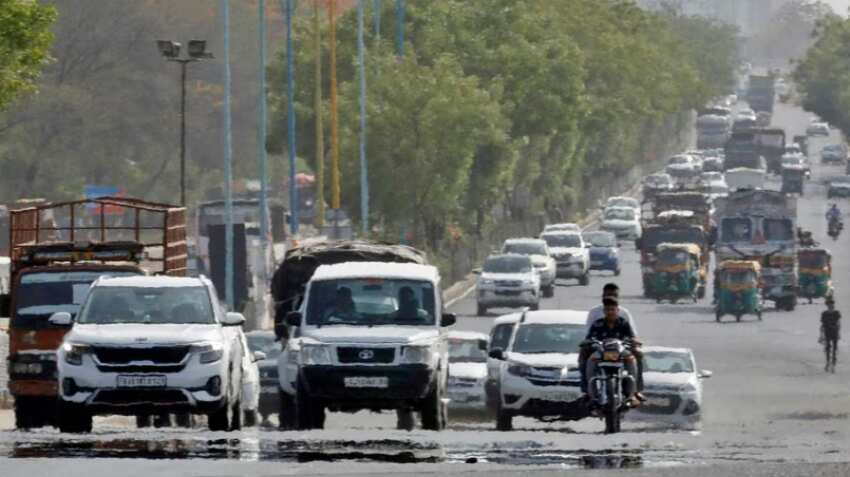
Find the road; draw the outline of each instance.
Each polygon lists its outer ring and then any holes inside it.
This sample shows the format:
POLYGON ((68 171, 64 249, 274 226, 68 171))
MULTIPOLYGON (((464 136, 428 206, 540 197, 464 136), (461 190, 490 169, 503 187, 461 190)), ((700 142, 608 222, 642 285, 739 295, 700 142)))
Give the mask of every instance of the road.
MULTIPOLYGON (((54 475, 71 464, 91 475, 113 475, 118 464, 126 475, 361 474, 444 474, 450 472, 487 472, 494 475, 545 474, 571 469, 604 468, 609 475, 620 475, 616 468, 627 468, 629 475, 679 475, 685 466, 689 475, 848 475, 850 432, 850 365, 844 364, 846 346, 841 345, 837 374, 823 373, 823 354, 817 342, 821 304, 801 305, 792 313, 769 310, 762 321, 716 323, 709 299, 696 304, 660 305, 641 297, 638 258, 633 249, 623 250, 623 274, 617 278, 596 274, 586 288, 567 282, 559 283, 555 296, 542 302, 543 309, 586 309, 598 303, 602 285, 610 280, 621 285, 622 302, 636 318, 644 342, 653 345, 687 346, 694 350, 699 367, 715 373, 705 384, 704 422, 699 432, 677 431, 627 423, 623 434, 607 437, 599 420, 554 425, 516 418, 514 432, 497 433, 492 423, 459 422, 443 433, 396 431, 394 414, 330 414, 326 431, 289 433, 270 429, 248 429, 239 433, 213 433, 168 429, 139 432, 125 419, 97 419, 93 436, 68 436, 49 430, 27 433, 13 431, 9 412, 0 412, 0 443, 0 472, 4 475, 54 475)), ((825 241, 825 188, 818 183, 821 177, 842 172, 839 168, 823 168, 814 161, 814 175, 799 203, 800 224, 835 252, 833 270, 840 311, 850 317, 846 289, 850 258, 840 252, 848 249, 847 233, 836 242, 825 241)), ((452 311, 459 315, 457 329, 488 332, 497 311, 486 317, 475 316, 475 300, 469 297, 455 304, 452 311)), ((786 129, 787 137, 804 132, 809 116, 797 108, 778 104, 774 123, 786 129)))

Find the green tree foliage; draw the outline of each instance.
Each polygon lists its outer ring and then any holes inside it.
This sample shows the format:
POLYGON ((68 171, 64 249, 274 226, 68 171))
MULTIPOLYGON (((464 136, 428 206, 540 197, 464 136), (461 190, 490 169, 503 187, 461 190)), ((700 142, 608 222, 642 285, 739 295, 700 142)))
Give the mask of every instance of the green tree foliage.
POLYGON ((802 102, 802 106, 842 130, 845 135, 850 134, 850 64, 847 60, 850 55, 850 20, 834 15, 829 15, 820 21, 815 33, 815 42, 797 66, 793 74, 802 102))
POLYGON ((0 109, 5 108, 17 94, 35 90, 35 81, 49 59, 49 48, 52 38, 49 28, 55 18, 55 9, 31 0, 0 0, 0 109))
MULTIPOLYGON (((371 29, 366 32, 369 130, 368 150, 373 223, 382 223, 389 237, 397 237, 396 230, 411 227, 419 244, 434 249, 451 224, 481 236, 495 220, 525 220, 542 214, 550 219, 566 218, 595 199, 605 186, 641 162, 654 159, 652 145, 668 130, 671 116, 698 106, 730 89, 736 60, 735 30, 708 20, 684 17, 669 11, 649 12, 626 0, 571 0, 567 9, 564 2, 536 0, 446 0, 408 2, 405 59, 395 59, 393 2, 383 2, 381 38, 375 38, 371 29)), ((357 149, 356 17, 350 10, 338 22, 338 74, 340 82, 344 203, 356 205, 359 192, 357 149)), ((299 124, 298 155, 310 159, 315 153, 312 68, 315 54, 310 21, 296 21, 296 106, 299 124)), ((273 130, 268 145, 280 151, 285 140, 284 58, 279 57, 272 68, 273 130)), ((327 69, 327 47, 322 54, 327 69)), ((327 99, 328 83, 322 85, 327 99)))

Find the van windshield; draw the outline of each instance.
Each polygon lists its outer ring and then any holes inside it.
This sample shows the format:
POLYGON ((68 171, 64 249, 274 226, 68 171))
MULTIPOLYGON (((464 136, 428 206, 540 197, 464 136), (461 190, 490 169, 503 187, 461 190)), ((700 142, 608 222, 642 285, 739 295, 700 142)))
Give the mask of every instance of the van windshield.
POLYGON ((429 281, 386 278, 353 278, 349 279, 323 280, 314 282, 310 285, 306 319, 307 324, 320 326, 325 325, 350 325, 363 326, 386 325, 405 325, 418 326, 435 324, 436 310, 437 306, 433 284, 429 281))

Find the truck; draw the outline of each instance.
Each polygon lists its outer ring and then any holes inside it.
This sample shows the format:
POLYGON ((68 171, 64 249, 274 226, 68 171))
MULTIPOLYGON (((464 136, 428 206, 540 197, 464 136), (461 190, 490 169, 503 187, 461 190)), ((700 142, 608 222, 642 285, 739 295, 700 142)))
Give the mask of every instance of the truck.
POLYGON ((697 119, 696 125, 697 131, 697 148, 702 149, 722 148, 726 143, 729 137, 730 131, 730 127, 728 118, 724 116, 712 114, 700 115, 697 119))
POLYGON ((9 316, 9 390, 14 398, 16 426, 21 430, 57 424, 57 351, 69 327, 54 325, 48 320, 55 312, 67 312, 73 317, 86 297, 91 284, 101 276, 130 276, 154 273, 181 277, 186 271, 185 208, 128 198, 106 197, 58 203, 43 203, 9 211, 10 281, 9 293, 0 296, 0 316, 9 316))
POLYGON ((785 149, 785 132, 780 128, 758 128, 754 127, 733 132, 724 148, 725 156, 724 168, 727 170, 737 168, 763 169, 769 172, 778 174, 781 170, 781 159, 785 149))
POLYGON ((797 216, 797 198, 774 190, 738 190, 730 192, 729 196, 715 201, 715 217, 718 224, 718 233, 715 247, 716 263, 721 263, 726 260, 755 260, 762 266, 762 298, 774 302, 777 309, 791 311, 795 309, 797 302, 797 244, 795 235, 797 216))
POLYGON ((747 101, 752 109, 757 112, 762 111, 773 112, 775 96, 775 78, 771 75, 749 75, 749 85, 747 93, 747 101))
POLYGON ((785 151, 786 136, 784 130, 780 128, 761 128, 757 130, 757 142, 759 154, 765 159, 768 173, 780 174, 782 167, 782 157, 785 151))

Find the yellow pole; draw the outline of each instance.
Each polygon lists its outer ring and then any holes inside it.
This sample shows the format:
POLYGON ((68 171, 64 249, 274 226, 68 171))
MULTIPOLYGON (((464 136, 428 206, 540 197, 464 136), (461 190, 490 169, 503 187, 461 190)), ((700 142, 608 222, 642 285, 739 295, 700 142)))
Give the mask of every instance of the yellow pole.
POLYGON ((329 6, 330 28, 329 32, 330 50, 330 86, 331 142, 331 159, 332 203, 331 207, 337 211, 340 207, 340 176, 339 153, 338 122, 337 87, 336 66, 336 23, 335 18, 336 0, 330 0, 329 6))
POLYGON ((323 130, 322 97, 322 50, 320 26, 320 11, 319 0, 314 0, 314 17, 313 25, 315 32, 315 46, 316 50, 315 65, 315 80, 314 107, 316 118, 315 136, 316 144, 317 180, 316 191, 317 210, 316 225, 320 228, 324 226, 325 211, 324 188, 324 147, 323 130))

